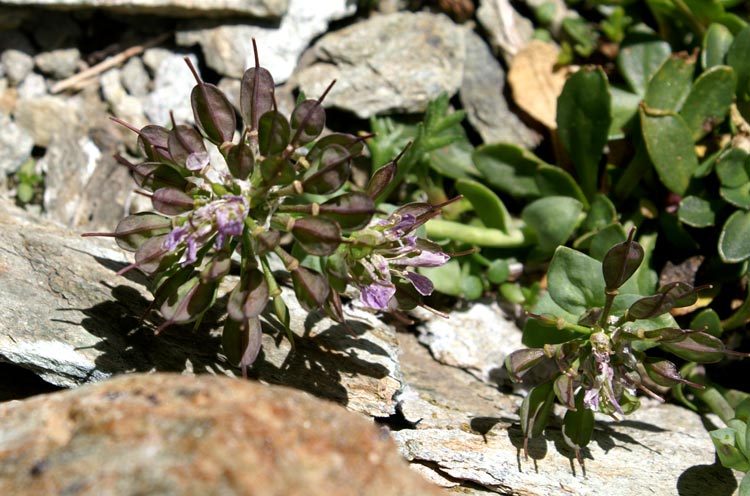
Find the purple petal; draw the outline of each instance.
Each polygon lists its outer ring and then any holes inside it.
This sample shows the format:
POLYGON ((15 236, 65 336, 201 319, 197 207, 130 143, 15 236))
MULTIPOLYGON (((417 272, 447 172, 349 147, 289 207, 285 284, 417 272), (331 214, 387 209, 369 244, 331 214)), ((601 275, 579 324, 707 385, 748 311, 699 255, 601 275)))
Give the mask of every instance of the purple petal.
POLYGON ((208 165, 210 160, 207 152, 192 152, 188 157, 186 161, 186 168, 192 171, 202 170, 204 167, 208 165))
POLYGON ((593 411, 599 411, 599 388, 593 388, 588 390, 584 394, 583 403, 584 407, 589 409, 593 411))
POLYGON ((405 214, 398 219, 393 225, 385 230, 385 233, 390 236, 396 238, 400 238, 402 237, 412 230, 413 230, 417 223, 417 219, 414 215, 410 214, 405 214))
POLYGON ((395 286, 391 285, 385 285, 374 283, 362 288, 360 294, 360 301, 366 306, 376 310, 384 311, 388 309, 388 303, 395 293, 396 291, 395 286))
POLYGON ((402 265, 416 267, 437 267, 446 263, 450 258, 450 256, 442 252, 434 252, 426 250, 421 250, 416 256, 399 258, 395 258, 390 260, 391 265, 402 265))
POLYGON ((176 249, 180 243, 184 241, 185 237, 187 236, 188 226, 186 223, 185 225, 179 226, 172 229, 165 239, 163 243, 163 248, 169 251, 172 251, 176 249))
POLYGON ((183 267, 196 262, 197 260, 197 244, 194 236, 190 236, 187 240, 186 245, 186 252, 185 259, 182 263, 183 267))
POLYGON ((414 287, 421 295, 426 296, 431 295, 434 289, 434 285, 430 279, 424 275, 408 271, 405 276, 407 277, 414 287))

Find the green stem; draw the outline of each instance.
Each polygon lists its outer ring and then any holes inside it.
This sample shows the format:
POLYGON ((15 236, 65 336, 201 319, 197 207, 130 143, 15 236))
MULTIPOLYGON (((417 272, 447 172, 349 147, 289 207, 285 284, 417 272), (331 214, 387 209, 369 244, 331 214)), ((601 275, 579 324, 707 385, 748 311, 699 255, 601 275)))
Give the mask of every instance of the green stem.
POLYGON ((727 330, 735 329, 745 324, 750 318, 750 290, 745 299, 736 312, 721 322, 722 329, 727 330))
POLYGON ((735 411, 717 388, 707 385, 705 389, 702 390, 693 388, 696 398, 706 404, 713 413, 720 417, 725 424, 730 420, 735 417, 735 411))
POLYGON ((523 229, 517 229, 507 234, 497 229, 468 225, 457 222, 442 220, 444 219, 432 219, 425 224, 428 237, 434 239, 448 239, 458 241, 477 246, 512 248, 525 246, 531 244, 532 241, 523 229))

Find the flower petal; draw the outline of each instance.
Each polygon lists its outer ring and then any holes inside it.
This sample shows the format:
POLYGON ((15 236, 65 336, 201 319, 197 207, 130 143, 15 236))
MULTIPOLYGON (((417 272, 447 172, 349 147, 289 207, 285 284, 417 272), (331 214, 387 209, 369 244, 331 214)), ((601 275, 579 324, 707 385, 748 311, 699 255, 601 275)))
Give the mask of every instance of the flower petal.
POLYGON ((421 295, 426 296, 431 295, 434 289, 434 285, 430 279, 424 275, 409 271, 406 274, 406 278, 407 277, 414 287, 421 295))
POLYGON ((384 311, 388 309, 388 303, 395 293, 396 291, 395 286, 391 285, 385 285, 374 283, 361 288, 360 297, 361 302, 366 306, 376 310, 384 311))

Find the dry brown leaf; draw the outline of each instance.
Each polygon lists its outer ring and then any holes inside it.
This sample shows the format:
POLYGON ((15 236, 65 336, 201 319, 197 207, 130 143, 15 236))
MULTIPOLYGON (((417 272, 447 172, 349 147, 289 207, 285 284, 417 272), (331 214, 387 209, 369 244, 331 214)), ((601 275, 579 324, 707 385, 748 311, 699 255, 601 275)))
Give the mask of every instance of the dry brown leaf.
POLYGON ((519 52, 512 60, 508 74, 508 81, 512 90, 515 103, 530 116, 550 129, 556 129, 556 102, 569 74, 574 73, 574 68, 567 66, 559 69, 555 67, 559 53, 559 48, 552 44, 537 40, 533 40, 519 52))

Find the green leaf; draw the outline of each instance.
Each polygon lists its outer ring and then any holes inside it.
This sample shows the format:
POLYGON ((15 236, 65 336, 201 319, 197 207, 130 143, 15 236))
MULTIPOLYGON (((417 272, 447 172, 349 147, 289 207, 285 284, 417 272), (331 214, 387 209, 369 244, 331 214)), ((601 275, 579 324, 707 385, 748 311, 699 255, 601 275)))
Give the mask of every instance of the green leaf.
POLYGON ((617 221, 617 213, 614 205, 610 199, 604 194, 596 194, 592 201, 586 218, 583 223, 582 228, 585 231, 595 231, 603 228, 617 221))
POLYGON ((728 427, 714 430, 709 432, 710 437, 716 449, 717 454, 722 465, 726 467, 744 472, 750 470, 750 464, 747 459, 740 451, 737 446, 736 439, 736 434, 734 430, 728 427))
POLYGON ((737 34, 727 53, 726 58, 727 64, 733 68, 736 76, 736 93, 738 101, 747 101, 750 96, 750 57, 747 56, 750 52, 750 25, 748 25, 737 34))
POLYGON ((28 203, 33 199, 34 195, 34 191, 33 186, 28 183, 20 182, 17 187, 16 197, 19 203, 23 204, 28 203))
POLYGON ((732 148, 719 156, 715 163, 715 167, 716 173, 723 187, 732 188, 736 188, 742 186, 750 181, 750 173, 747 168, 746 164, 750 163, 750 154, 739 148, 732 148))
POLYGON ((598 187, 599 164, 604 146, 607 142, 611 120, 611 100, 606 76, 600 68, 583 67, 566 81, 557 103, 557 121, 559 137, 567 150, 573 163, 582 189, 587 198, 592 198, 598 187))
POLYGON ((458 136, 451 135, 452 144, 434 150, 429 153, 429 164, 431 168, 443 176, 455 179, 477 177, 479 173, 472 160, 472 153, 474 148, 468 140, 460 126, 456 126, 463 132, 458 136))
MULTIPOLYGON (((522 431, 525 439, 531 438, 540 435, 543 431, 553 407, 555 395, 553 389, 553 385, 552 380, 532 388, 522 402, 519 414, 522 431)), ((526 440, 524 448, 526 450, 526 440)))
POLYGON ((716 66, 702 74, 697 78, 691 90, 680 111, 681 115, 691 132, 693 141, 697 141, 706 135, 724 120, 733 101, 736 80, 733 69, 727 66, 716 66))
POLYGON ((476 214, 482 221, 485 226, 492 228, 498 229, 506 233, 510 230, 512 219, 501 199, 491 190, 483 184, 476 181, 464 179, 459 179, 455 184, 456 188, 471 204, 476 214))
POLYGON ((722 260, 727 263, 735 263, 740 262, 750 257, 750 212, 742 210, 738 210, 729 217, 723 227, 719 239, 719 254, 722 260))
POLYGON ((584 204, 572 198, 558 196, 542 198, 531 203, 521 213, 522 220, 536 233, 537 239, 536 249, 540 256, 551 254, 557 246, 564 244, 572 234, 575 229, 580 222, 584 204))
POLYGON ((549 294, 553 301, 563 309, 571 314, 579 316, 583 314, 591 307, 604 307, 605 285, 600 262, 582 253, 560 245, 556 251, 550 263, 547 275, 548 281, 549 294))
POLYGON ((721 325, 721 321, 717 313, 713 309, 707 308, 699 312, 690 322, 690 329, 701 330, 706 333, 716 337, 721 337, 723 330, 721 325))
POLYGON ((645 103, 651 108, 678 111, 690 92, 692 84, 696 61, 694 57, 682 52, 673 55, 667 59, 649 81, 644 99, 645 103))
POLYGON ((711 23, 708 28, 702 42, 702 50, 700 55, 701 65, 705 71, 713 67, 724 64, 726 55, 734 39, 728 28, 721 24, 715 23, 711 23))
POLYGON ((743 476, 738 489, 738 496, 750 496, 750 471, 743 476))
POLYGON ((651 77, 671 54, 670 45, 654 34, 645 32, 634 32, 627 37, 622 44, 617 57, 617 64, 621 74, 628 83, 633 91, 639 95, 645 95, 647 86, 651 77))
POLYGON ((637 114, 639 105, 642 99, 639 95, 621 89, 610 85, 611 104, 612 110, 612 120, 608 134, 608 139, 611 140, 621 139, 625 137, 625 129, 637 114))
POLYGON ((601 229, 591 237, 589 247, 589 255, 597 260, 602 261, 608 250, 618 243, 624 242, 627 238, 624 228, 620 223, 613 223, 601 229))
MULTIPOLYGON (((556 344, 570 341, 580 335, 572 331, 550 326, 541 322, 535 318, 529 318, 524 325, 522 337, 522 344, 528 347, 537 348, 542 347, 546 344, 556 344)), ((544 315, 553 316, 566 322, 575 323, 579 320, 580 314, 573 314, 566 311, 562 308, 550 297, 549 292, 545 292, 540 298, 533 308, 533 312, 538 315, 544 315)))
POLYGON ((721 187, 719 191, 721 197, 729 203, 735 206, 745 209, 750 209, 750 183, 746 183, 741 186, 736 188, 729 188, 721 187))
POLYGON ((502 143, 498 144, 483 145, 476 148, 472 156, 475 165, 482 175, 491 186, 514 197, 520 198, 537 197, 541 195, 535 179, 537 166, 545 163, 532 153, 516 145, 502 143))
POLYGON ((715 219, 715 213, 710 202, 704 199, 694 196, 687 196, 680 201, 678 212, 678 217, 680 221, 690 226, 700 228, 714 225, 715 219))
POLYGON ((420 273, 430 278, 434 285, 434 289, 439 292, 447 295, 459 297, 462 292, 461 282, 462 278, 462 273, 460 264, 457 259, 452 259, 443 265, 438 267, 429 267, 420 269, 420 273))
POLYGON ((510 275, 510 269, 508 261, 503 259, 497 259, 493 260, 487 269, 487 278, 491 283, 495 284, 499 284, 503 283, 507 280, 510 275))
POLYGON ((590 441, 593 433, 594 421, 594 412, 588 409, 583 406, 583 399, 585 391, 582 389, 575 397, 576 410, 568 410, 564 417, 562 429, 562 434, 566 444, 576 451, 576 457, 580 459, 580 450, 586 446, 590 441))
POLYGON ((574 198, 583 204, 584 208, 588 208, 588 201, 574 178, 563 169, 559 167, 545 164, 539 164, 535 177, 539 190, 542 196, 566 196, 574 198))
POLYGON ((661 112, 653 111, 642 105, 640 110, 641 124, 643 136, 649 156, 662 183, 671 191, 679 195, 683 195, 687 189, 693 174, 698 167, 698 160, 693 146, 693 142, 690 131, 685 123, 679 115, 669 112, 661 112))

